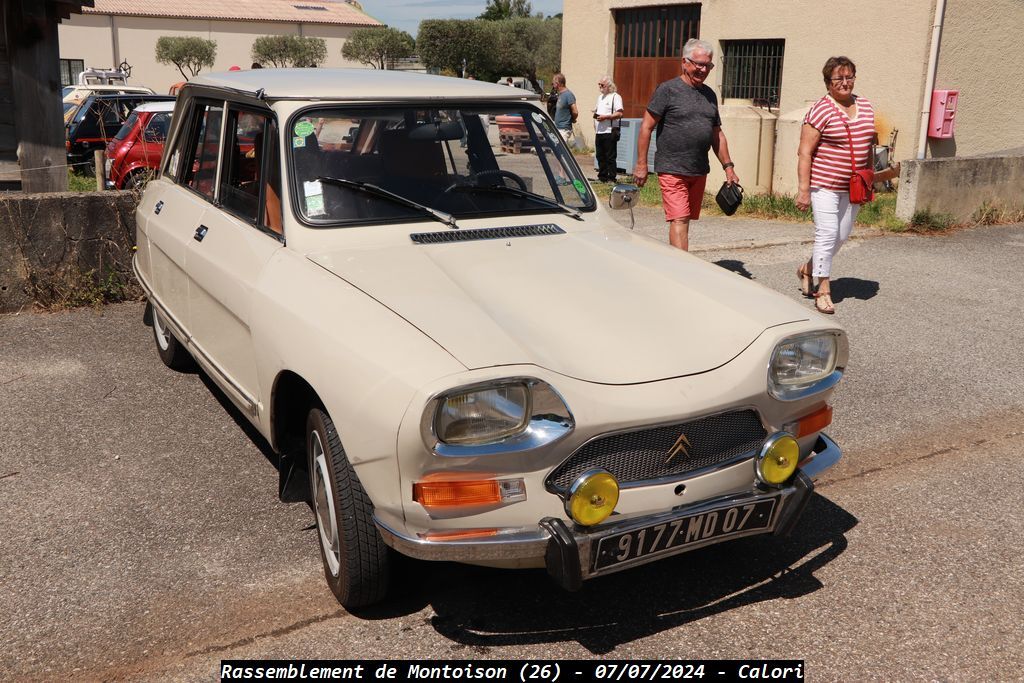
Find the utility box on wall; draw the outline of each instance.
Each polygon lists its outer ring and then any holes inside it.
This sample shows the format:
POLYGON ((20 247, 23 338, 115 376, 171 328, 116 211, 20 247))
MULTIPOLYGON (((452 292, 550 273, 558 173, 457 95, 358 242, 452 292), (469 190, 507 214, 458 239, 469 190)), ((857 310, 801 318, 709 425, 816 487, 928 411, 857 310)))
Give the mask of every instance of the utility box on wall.
POLYGON ((959 90, 935 90, 932 95, 927 137, 939 139, 954 137, 955 119, 959 94, 959 90))

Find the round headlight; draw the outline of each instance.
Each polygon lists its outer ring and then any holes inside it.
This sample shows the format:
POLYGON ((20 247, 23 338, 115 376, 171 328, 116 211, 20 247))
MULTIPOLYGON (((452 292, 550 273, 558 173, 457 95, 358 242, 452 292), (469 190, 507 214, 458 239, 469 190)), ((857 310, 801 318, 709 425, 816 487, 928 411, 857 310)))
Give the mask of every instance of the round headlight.
POLYGON ((525 429, 529 420, 531 403, 529 387, 523 382, 512 382, 491 386, 486 386, 448 395, 438 405, 434 421, 435 434, 440 441, 451 444, 478 444, 493 443, 518 433, 525 429))
POLYGON ((566 504, 566 509, 571 518, 577 523, 584 526, 592 526, 604 521, 613 511, 618 502, 619 492, 619 486, 613 475, 603 470, 591 470, 578 477, 570 489, 570 495, 566 504))
POLYGON ((795 438, 784 432, 780 432, 771 436, 763 445, 756 462, 756 471, 758 479, 764 483, 773 486, 780 486, 792 476, 796 469, 800 455, 799 445, 795 438))

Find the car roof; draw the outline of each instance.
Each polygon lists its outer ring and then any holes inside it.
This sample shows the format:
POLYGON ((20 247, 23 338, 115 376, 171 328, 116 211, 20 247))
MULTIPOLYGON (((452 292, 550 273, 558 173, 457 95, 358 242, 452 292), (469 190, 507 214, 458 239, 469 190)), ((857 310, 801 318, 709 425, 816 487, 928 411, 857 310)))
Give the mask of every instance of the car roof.
POLYGON ((70 88, 73 90, 96 91, 126 92, 131 93, 153 93, 152 89, 143 86, 139 86, 120 84, 75 84, 68 86, 64 86, 64 88, 70 88))
POLYGON ((169 112, 173 111, 175 104, 175 100, 171 99, 143 103, 136 107, 134 111, 139 112, 169 112))
POLYGON ((538 99, 538 94, 517 88, 474 80, 432 75, 414 72, 367 69, 317 68, 284 69, 280 67, 205 74, 195 77, 185 86, 205 86, 256 94, 260 89, 266 99, 366 101, 428 99, 491 99, 495 100, 524 99, 538 99))
POLYGON ((136 100, 141 98, 148 102, 169 101, 173 102, 175 97, 167 95, 157 95, 146 93, 119 93, 115 94, 110 94, 94 95, 90 96, 90 100, 108 101, 112 101, 124 99, 132 100, 136 100))

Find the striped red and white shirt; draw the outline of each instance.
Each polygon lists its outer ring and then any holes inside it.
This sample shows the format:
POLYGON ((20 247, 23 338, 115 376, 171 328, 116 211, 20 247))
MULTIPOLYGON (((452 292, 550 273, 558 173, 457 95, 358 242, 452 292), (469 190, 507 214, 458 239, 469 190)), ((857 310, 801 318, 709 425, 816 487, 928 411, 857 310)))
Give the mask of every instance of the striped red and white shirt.
POLYGON ((803 120, 821 133, 820 143, 812 156, 811 175, 811 187, 838 191, 848 191, 852 172, 848 137, 844 121, 848 123, 853 144, 856 168, 861 169, 869 168, 870 153, 875 135, 875 120, 873 107, 865 97, 855 96, 857 115, 855 119, 850 120, 830 96, 826 95, 816 102, 803 120))

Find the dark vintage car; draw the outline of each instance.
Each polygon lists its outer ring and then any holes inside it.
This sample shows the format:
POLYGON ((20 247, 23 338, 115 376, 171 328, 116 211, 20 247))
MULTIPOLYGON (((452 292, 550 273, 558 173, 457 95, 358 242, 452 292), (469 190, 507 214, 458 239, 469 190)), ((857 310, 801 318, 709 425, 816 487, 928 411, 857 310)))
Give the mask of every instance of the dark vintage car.
POLYGON ((161 95, 133 94, 117 94, 113 95, 93 95, 83 102, 75 115, 66 125, 66 144, 68 163, 77 172, 93 172, 93 155, 95 150, 104 150, 109 142, 119 131, 131 112, 136 107, 144 102, 163 101, 173 101, 173 97, 161 95))

